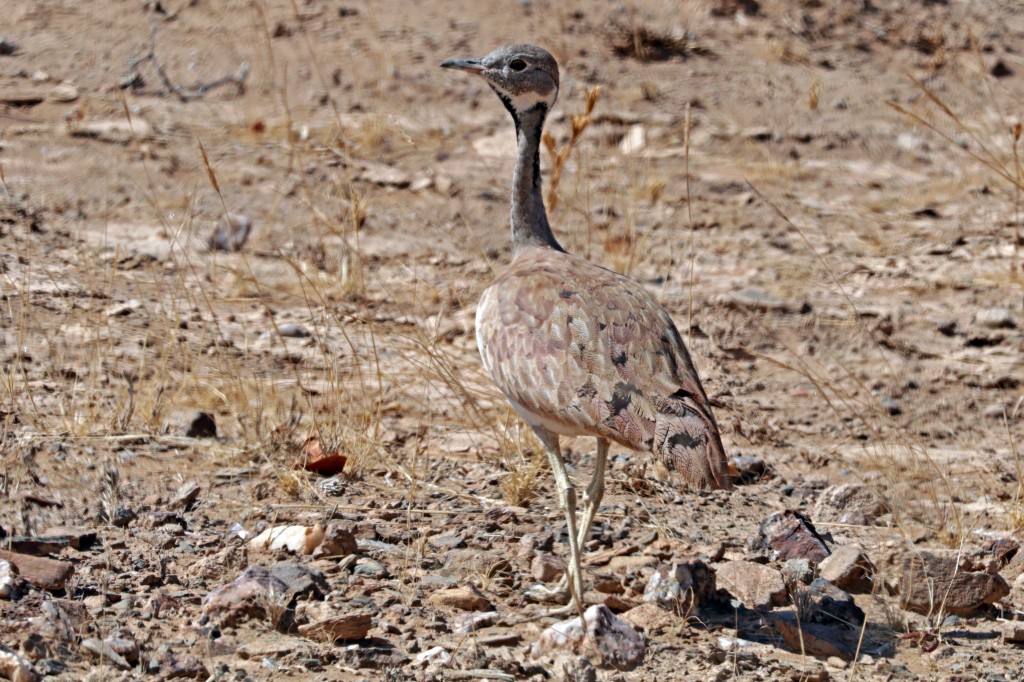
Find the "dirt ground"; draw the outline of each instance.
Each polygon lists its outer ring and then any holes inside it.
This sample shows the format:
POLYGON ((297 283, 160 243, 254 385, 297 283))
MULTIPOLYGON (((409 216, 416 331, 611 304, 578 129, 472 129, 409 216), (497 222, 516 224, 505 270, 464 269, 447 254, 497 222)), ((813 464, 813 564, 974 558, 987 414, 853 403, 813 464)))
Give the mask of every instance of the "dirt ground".
MULTIPOLYGON (((594 679, 585 662, 524 652, 553 619, 529 620, 549 607, 527 600, 537 550, 565 553, 564 524, 543 454, 483 373, 475 346, 472 315, 480 292, 509 259, 507 216, 514 141, 510 118, 481 80, 437 67, 446 58, 481 56, 504 42, 546 46, 559 60, 563 86, 547 131, 561 150, 589 89, 601 88, 588 124, 562 167, 550 219, 563 246, 642 281, 673 312, 716 407, 728 453, 765 462, 769 473, 727 495, 681 491, 636 453, 613 448, 605 500, 590 542, 586 581, 612 586, 619 612, 638 604, 658 562, 750 559, 778 568, 783 563, 757 546, 759 522, 777 510, 802 510, 838 546, 859 544, 878 568, 871 588, 853 596, 867 616, 854 660, 799 652, 771 628, 772 617, 727 598, 689 619, 671 614, 645 627, 646 655, 631 671, 596 665, 600 680, 1024 680, 1024 648, 1003 634, 1024 612, 1024 562, 995 565, 1011 592, 963 616, 902 610, 891 557, 913 550, 981 551, 994 540, 1023 539, 1024 269, 1019 124, 1024 93, 1024 6, 993 0, 789 0, 409 2, 169 0, 98 3, 6 0, 0 29, 0 527, 11 540, 69 526, 95 533, 94 542, 41 551, 75 567, 64 589, 25 588, 19 598, 0 602, 0 640, 50 680, 594 679), (282 619, 267 604, 233 620, 209 615, 202 600, 249 567, 286 563, 317 570, 333 614, 369 613, 369 637, 340 643, 296 630, 314 597, 299 597, 282 619), (359 549, 345 558, 257 552, 242 540, 272 525, 320 523, 352 532, 359 549), (844 482, 862 484, 884 506, 877 519, 843 524, 821 516, 821 491, 844 482), (462 611, 431 598, 437 591, 471 585, 497 614, 494 624, 466 635, 453 630, 462 611), (328 479, 298 466, 309 435, 348 458, 343 475, 328 479), (212 251, 207 240, 229 211, 251 219, 251 236, 239 251, 212 251), (111 638, 134 644, 126 666, 84 644, 111 638), (216 435, 191 427, 197 411, 213 417, 216 435), (191 483, 198 497, 175 499, 191 483)), ((582 486, 593 462, 593 440, 564 442, 582 486)))

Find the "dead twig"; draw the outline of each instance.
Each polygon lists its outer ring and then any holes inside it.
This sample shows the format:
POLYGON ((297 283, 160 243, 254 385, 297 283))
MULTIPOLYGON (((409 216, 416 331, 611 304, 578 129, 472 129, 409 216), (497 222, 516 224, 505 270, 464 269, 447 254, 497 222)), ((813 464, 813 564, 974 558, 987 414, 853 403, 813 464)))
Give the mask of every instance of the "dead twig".
POLYGON ((141 90, 147 82, 140 71, 140 67, 147 63, 151 65, 163 87, 152 94, 163 96, 171 94, 177 96, 180 101, 187 102, 201 98, 211 91, 225 85, 234 84, 237 90, 236 96, 241 97, 246 91, 246 81, 250 68, 249 61, 243 61, 234 73, 206 82, 199 82, 189 86, 184 86, 174 83, 157 57, 156 44, 157 27, 154 26, 151 33, 148 51, 140 55, 134 55, 130 58, 126 77, 121 82, 122 89, 141 90))

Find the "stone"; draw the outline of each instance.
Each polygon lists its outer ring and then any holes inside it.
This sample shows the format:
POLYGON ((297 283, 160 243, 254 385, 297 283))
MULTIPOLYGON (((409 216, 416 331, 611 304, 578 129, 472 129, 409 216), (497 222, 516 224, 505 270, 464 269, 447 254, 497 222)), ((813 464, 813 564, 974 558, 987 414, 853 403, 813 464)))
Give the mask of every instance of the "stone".
POLYGON ((298 632, 303 636, 315 640, 330 643, 341 641, 359 640, 366 637, 372 625, 372 613, 349 613, 338 615, 298 626, 298 632))
POLYGON ((818 522, 871 526, 886 510, 882 500, 868 487, 859 483, 848 483, 827 487, 821 494, 816 504, 814 517, 818 522))
POLYGON ((769 550, 782 561, 795 558, 805 558, 812 565, 816 565, 830 554, 825 538, 820 535, 807 517, 799 512, 788 510, 774 513, 760 522, 758 546, 769 550))
POLYGON ((200 486, 193 480, 182 485, 168 504, 168 508, 174 510, 189 511, 193 509, 201 491, 200 486))
POLYGON ((7 600, 14 600, 20 597, 22 591, 19 578, 17 574, 17 570, 12 563, 6 560, 0 560, 0 599, 7 600))
POLYGON ((185 679, 206 680, 209 676, 209 672, 197 657, 184 653, 177 653, 168 649, 158 661, 159 678, 163 680, 174 679, 185 679))
POLYGON ((492 625, 497 621, 498 613, 493 611, 488 611, 484 612, 475 612, 460 614, 456 617, 452 625, 452 631, 457 634, 466 634, 492 625))
POLYGON ((835 657, 847 661, 853 660, 856 655, 859 631, 825 625, 818 623, 800 621, 793 612, 771 614, 770 625, 780 636, 790 649, 798 653, 825 658, 835 657))
POLYGON ((333 449, 325 449, 318 436, 312 436, 304 442, 296 466, 324 476, 331 476, 341 474, 347 462, 347 456, 333 449))
POLYGON ((203 623, 212 621, 221 626, 232 626, 246 617, 267 617, 269 610, 285 609, 289 586, 280 579, 272 575, 267 568, 259 566, 250 566, 234 580, 212 591, 204 598, 201 610, 203 623))
POLYGON ((128 669, 132 666, 127 660, 105 641, 98 638, 89 638, 83 640, 81 644, 82 649, 87 651, 111 662, 123 669, 128 669))
POLYGON ((684 616, 696 613, 700 608, 713 602, 716 589, 716 574, 702 561, 698 559, 674 564, 662 564, 651 576, 644 590, 643 601, 656 604, 684 616))
POLYGON ((639 630, 650 635, 655 635, 680 622, 674 615, 655 603, 651 602, 639 605, 621 614, 621 618, 639 630))
POLYGON ((226 217, 221 219, 210 236, 207 243, 209 249, 231 252, 236 252, 241 250, 250 235, 252 227, 252 221, 249 217, 242 214, 228 213, 226 217))
POLYGON ((1002 630, 1002 634, 1004 641, 1016 643, 1020 644, 1024 644, 1024 622, 1020 621, 1008 621, 1003 623, 1002 630))
POLYGON ((940 612, 961 616, 969 615, 986 604, 994 604, 1010 593, 1010 587, 1000 575, 977 571, 969 571, 960 569, 957 552, 908 551, 902 555, 899 587, 901 608, 928 615, 940 612))
POLYGON ((565 563, 561 558, 550 553, 543 552, 536 555, 531 564, 531 572, 535 580, 546 583, 560 579, 565 572, 565 563))
POLYGON ((17 682, 35 682, 39 679, 39 675, 30 662, 18 654, 4 646, 0 645, 0 678, 17 682))
POLYGON ((836 547, 830 555, 822 560, 818 568, 819 576, 840 588, 855 593, 871 593, 875 567, 860 547, 851 545, 836 547))
POLYGON ((466 611, 482 611, 492 608, 490 601, 474 586, 469 585, 438 590, 433 593, 427 598, 427 602, 437 607, 446 608, 454 608, 466 611))
POLYGON ((716 568, 718 584, 741 602, 748 608, 756 610, 766 610, 786 604, 788 596, 786 585, 782 573, 772 567, 743 560, 725 562, 716 568))
POLYGON ((215 438, 217 434, 216 422, 212 416, 206 412, 191 410, 175 410, 165 422, 165 431, 170 432, 175 432, 190 438, 215 438))
POLYGON ((329 583, 320 571, 310 566, 294 562, 280 562, 270 568, 271 575, 284 583, 287 587, 289 597, 293 598, 299 596, 318 600, 322 600, 331 590, 329 583))
POLYGON ((21 579, 39 588, 52 592, 59 592, 63 591, 68 580, 74 572, 74 564, 69 562, 11 552, 6 550, 0 550, 0 561, 9 562, 16 570, 21 579))
POLYGON ((994 306, 977 311, 974 320, 976 325, 990 329, 995 329, 1012 328, 1016 326, 1009 309, 1001 306, 994 306))
POLYGON ((814 577, 814 572, 807 559, 801 558, 796 559, 790 559, 784 562, 781 570, 786 583, 791 585, 799 583, 806 584, 810 584, 814 577))
POLYGON ((366 668, 378 670, 391 669, 398 669, 408 661, 408 656, 386 640, 376 637, 370 637, 357 643, 351 644, 340 651, 340 662, 347 666, 362 669, 366 668))
POLYGON ((436 549, 443 550, 448 550, 465 547, 466 545, 464 536, 462 534, 453 532, 432 536, 428 538, 428 544, 436 549))
POLYGON ((328 524, 324 532, 323 539, 313 553, 313 558, 342 558, 356 553, 358 549, 357 540, 351 531, 336 524, 328 524))
POLYGON ((737 484, 744 485, 750 485, 771 477, 772 473, 770 468, 767 464, 761 457, 753 456, 740 456, 732 456, 729 461, 729 470, 730 476, 737 484))
POLYGON ((544 630, 536 642, 528 648, 528 654, 534 658, 563 651, 584 655, 593 654, 601 664, 623 670, 631 670, 643 661, 645 646, 644 638, 630 623, 616 616, 604 605, 593 605, 585 611, 582 618, 578 617, 558 623, 544 630))
POLYGON ((809 587, 799 589, 797 598, 805 612, 804 619, 825 624, 841 624, 851 627, 858 627, 863 624, 865 617, 863 610, 856 605, 852 596, 829 582, 819 577, 813 581, 809 587))

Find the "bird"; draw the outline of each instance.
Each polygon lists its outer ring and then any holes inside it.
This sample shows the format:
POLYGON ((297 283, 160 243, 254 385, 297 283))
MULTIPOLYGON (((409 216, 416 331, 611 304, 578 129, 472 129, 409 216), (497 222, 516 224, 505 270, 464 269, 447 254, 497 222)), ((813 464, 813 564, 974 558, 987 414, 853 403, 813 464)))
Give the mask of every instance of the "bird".
POLYGON ((544 48, 526 44, 501 46, 483 57, 448 59, 439 66, 468 72, 484 79, 513 118, 518 145, 512 183, 510 217, 512 258, 509 265, 480 296, 476 312, 476 340, 484 369, 520 417, 536 434, 548 457, 567 526, 569 556, 561 587, 550 597, 568 603, 564 611, 581 610, 584 596, 580 547, 586 542, 604 493, 604 479, 610 443, 653 454, 668 470, 679 473, 688 488, 731 489, 726 454, 710 403, 684 342, 669 313, 641 283, 564 250, 553 233, 543 201, 540 152, 544 122, 559 96, 559 68, 556 59, 544 48), (593 436, 597 443, 594 471, 583 495, 583 513, 577 524, 577 499, 560 447, 560 437, 593 436))

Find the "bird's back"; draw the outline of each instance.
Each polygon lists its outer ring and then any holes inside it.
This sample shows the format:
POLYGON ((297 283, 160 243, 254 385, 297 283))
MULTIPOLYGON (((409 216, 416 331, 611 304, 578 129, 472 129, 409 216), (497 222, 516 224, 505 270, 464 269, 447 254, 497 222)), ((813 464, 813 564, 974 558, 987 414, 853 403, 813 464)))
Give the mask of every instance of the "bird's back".
POLYGON ((726 487, 724 450, 705 394, 685 346, 669 314, 640 283, 573 255, 546 248, 531 248, 520 251, 506 271, 484 292, 477 309, 477 336, 483 364, 497 385, 527 421, 564 435, 590 435, 606 438, 632 449, 656 452, 671 469, 682 470, 691 484, 726 487))

